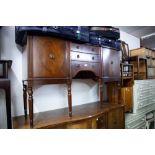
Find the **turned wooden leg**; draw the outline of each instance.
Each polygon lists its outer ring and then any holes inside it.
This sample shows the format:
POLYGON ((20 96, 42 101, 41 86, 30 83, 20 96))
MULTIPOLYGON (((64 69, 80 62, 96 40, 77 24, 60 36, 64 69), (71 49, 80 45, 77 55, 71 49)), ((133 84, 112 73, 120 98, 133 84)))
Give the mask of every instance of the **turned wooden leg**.
POLYGON ((10 85, 10 81, 8 81, 7 80, 5 89, 6 99, 6 104, 7 118, 7 127, 8 129, 12 129, 12 124, 11 109, 11 94, 10 85))
POLYGON ((103 83, 102 79, 100 79, 98 80, 99 84, 98 82, 99 86, 99 93, 100 103, 103 103, 103 83))
POLYGON ((24 104, 24 108, 25 120, 27 117, 27 85, 24 84, 24 81, 23 84, 23 98, 24 104))
POLYGON ((33 128, 33 92, 32 87, 28 86, 28 96, 29 110, 30 123, 30 127, 33 128))
POLYGON ((121 83, 119 81, 117 86, 118 88, 118 104, 121 104, 122 100, 121 102, 121 83))
POLYGON ((72 117, 72 100, 71 87, 71 80, 69 80, 67 81, 68 93, 68 102, 69 112, 69 116, 72 117))

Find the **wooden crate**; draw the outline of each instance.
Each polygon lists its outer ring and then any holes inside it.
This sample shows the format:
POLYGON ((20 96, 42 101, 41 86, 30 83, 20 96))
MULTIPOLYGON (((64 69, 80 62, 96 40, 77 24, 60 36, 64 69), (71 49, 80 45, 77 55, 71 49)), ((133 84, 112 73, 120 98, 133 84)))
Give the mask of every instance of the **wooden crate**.
POLYGON ((152 51, 148 49, 144 48, 137 48, 139 49, 135 49, 130 51, 132 57, 133 56, 143 56, 146 57, 144 56, 148 57, 152 57, 152 51))

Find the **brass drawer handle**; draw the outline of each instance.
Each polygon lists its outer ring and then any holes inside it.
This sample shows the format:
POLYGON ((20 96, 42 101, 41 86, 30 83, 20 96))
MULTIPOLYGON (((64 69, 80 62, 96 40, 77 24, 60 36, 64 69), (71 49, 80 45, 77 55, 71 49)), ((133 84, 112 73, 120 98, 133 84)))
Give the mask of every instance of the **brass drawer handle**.
POLYGON ((53 53, 50 53, 49 56, 50 59, 55 59, 55 57, 53 53))
POLYGON ((77 58, 80 58, 80 55, 78 53, 77 58))
POLYGON ((76 67, 78 67, 78 68, 82 66, 79 64, 77 64, 76 67))

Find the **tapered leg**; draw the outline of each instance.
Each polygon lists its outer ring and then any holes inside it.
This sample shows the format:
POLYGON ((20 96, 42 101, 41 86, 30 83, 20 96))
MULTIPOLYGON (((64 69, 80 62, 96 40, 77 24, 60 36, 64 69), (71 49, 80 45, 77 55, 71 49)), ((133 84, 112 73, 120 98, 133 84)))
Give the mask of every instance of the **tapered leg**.
POLYGON ((72 117, 72 100, 71 87, 71 80, 69 80, 67 81, 68 93, 68 102, 69 112, 69 116, 72 117))
POLYGON ((33 128, 33 93, 32 86, 28 86, 28 96, 29 110, 30 123, 30 127, 33 128))
POLYGON ((98 82, 99 86, 99 93, 100 103, 103 103, 103 80, 101 79, 98 80, 99 84, 98 82))
POLYGON ((6 104, 7 118, 7 127, 8 129, 12 129, 12 123, 11 110, 11 94, 10 85, 10 81, 7 81, 6 85, 7 85, 5 89, 6 99, 6 104))
POLYGON ((24 110, 25 118, 27 118, 27 85, 24 84, 24 81, 23 84, 23 96, 24 106, 24 110))
POLYGON ((119 81, 117 86, 118 88, 118 104, 122 104, 121 97, 121 83, 119 81))

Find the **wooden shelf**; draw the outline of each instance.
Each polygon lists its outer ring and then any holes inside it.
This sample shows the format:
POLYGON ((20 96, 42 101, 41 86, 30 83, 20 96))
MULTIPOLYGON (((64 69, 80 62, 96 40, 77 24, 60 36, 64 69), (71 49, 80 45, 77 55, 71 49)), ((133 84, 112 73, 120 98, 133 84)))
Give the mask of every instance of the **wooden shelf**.
MULTIPOLYGON (((123 107, 123 105, 118 104, 114 103, 110 103, 106 102, 102 104, 99 103, 99 102, 96 102, 92 103, 75 106, 73 106, 73 116, 71 117, 68 116, 68 108, 65 108, 54 110, 44 112, 36 113, 34 115, 34 127, 32 128, 51 128, 55 126, 56 125, 60 125, 66 123, 72 123, 78 121, 84 120, 92 117, 96 117, 106 112, 110 109, 114 109, 119 107, 123 107)), ((13 128, 18 129, 29 129, 30 127, 29 122, 29 118, 28 116, 26 120, 24 116, 13 117, 13 128)))
POLYGON ((122 79, 132 79, 134 77, 129 76, 131 77, 122 77, 122 79))

